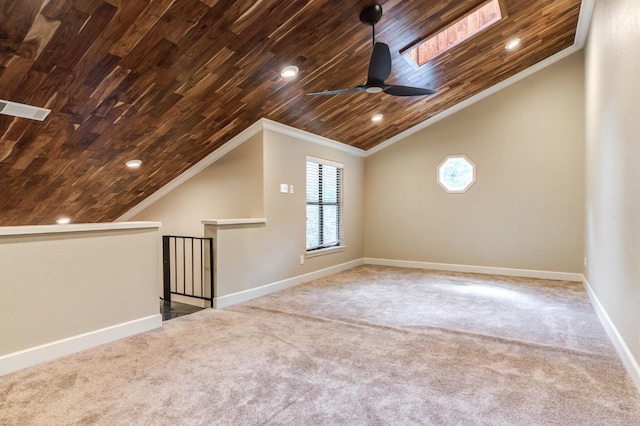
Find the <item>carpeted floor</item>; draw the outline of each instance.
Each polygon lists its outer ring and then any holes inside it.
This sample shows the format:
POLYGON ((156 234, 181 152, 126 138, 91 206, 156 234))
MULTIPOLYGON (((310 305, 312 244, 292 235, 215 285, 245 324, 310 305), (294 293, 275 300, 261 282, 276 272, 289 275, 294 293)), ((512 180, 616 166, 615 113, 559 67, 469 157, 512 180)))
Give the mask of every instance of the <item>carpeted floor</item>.
POLYGON ((574 283, 369 266, 363 266, 224 310, 207 310, 165 322, 162 329, 135 336, 0 378, 0 425, 56 425, 79 424, 120 425, 411 425, 415 424, 560 425, 640 425, 640 396, 613 350, 580 284, 574 283))

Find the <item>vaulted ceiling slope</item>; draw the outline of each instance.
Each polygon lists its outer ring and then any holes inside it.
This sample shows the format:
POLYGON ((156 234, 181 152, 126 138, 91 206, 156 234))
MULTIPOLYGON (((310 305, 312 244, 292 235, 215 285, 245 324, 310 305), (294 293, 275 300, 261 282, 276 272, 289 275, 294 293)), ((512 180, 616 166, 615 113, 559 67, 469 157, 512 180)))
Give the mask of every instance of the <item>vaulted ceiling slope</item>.
POLYGON ((393 67, 387 83, 436 88, 440 92, 430 97, 392 97, 385 94, 360 93, 330 97, 308 97, 306 93, 362 85, 371 51, 371 28, 360 23, 359 12, 373 0, 334 1, 326 0, 0 0, 0 99, 49 108, 53 112, 42 122, 0 115, 0 225, 51 224, 61 214, 70 215, 74 222, 112 221, 262 117, 364 149, 372 147, 560 51, 573 44, 580 10, 580 0, 500 0, 506 16, 501 22, 416 70, 398 51, 452 23, 487 0, 444 1, 400 0, 380 1, 385 13, 376 28, 376 39, 390 45, 393 67), (290 80, 282 79, 279 71, 287 64, 298 65, 301 74, 290 80), (522 46, 513 52, 503 49, 509 37, 521 37, 522 46), (126 160, 141 159, 144 165, 134 172, 124 167, 126 160), (381 111, 384 121, 372 124, 370 117, 381 111))

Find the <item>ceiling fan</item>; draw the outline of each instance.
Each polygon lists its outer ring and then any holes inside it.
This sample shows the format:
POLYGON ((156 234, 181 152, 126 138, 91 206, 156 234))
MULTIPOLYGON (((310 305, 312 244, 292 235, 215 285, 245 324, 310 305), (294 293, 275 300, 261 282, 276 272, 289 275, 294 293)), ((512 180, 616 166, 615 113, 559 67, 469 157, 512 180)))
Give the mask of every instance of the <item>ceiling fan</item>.
POLYGON ((425 88, 386 84, 385 81, 389 76, 391 72, 391 57, 390 50, 387 44, 379 42, 375 42, 375 24, 381 19, 382 13, 382 7, 378 4, 374 4, 362 10, 359 17, 361 22, 372 27, 373 51, 369 63, 367 78, 365 83, 352 88, 311 93, 307 94, 310 96, 325 96, 357 92, 378 93, 383 92, 390 95, 397 96, 414 96, 431 95, 437 92, 436 90, 425 88))

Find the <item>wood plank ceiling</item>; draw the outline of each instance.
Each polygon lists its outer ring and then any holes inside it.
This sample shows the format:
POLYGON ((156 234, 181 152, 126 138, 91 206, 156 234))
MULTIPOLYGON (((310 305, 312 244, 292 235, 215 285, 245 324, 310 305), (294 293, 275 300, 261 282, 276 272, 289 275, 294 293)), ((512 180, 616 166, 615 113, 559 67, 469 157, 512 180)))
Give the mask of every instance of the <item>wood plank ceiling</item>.
POLYGON ((581 0, 501 0, 508 16, 496 25, 416 70, 397 52, 448 25, 485 1, 481 0, 450 1, 396 0, 380 1, 385 13, 376 28, 376 39, 390 45, 394 67, 388 83, 438 88, 436 96, 406 98, 360 93, 332 97, 308 97, 306 93, 354 86, 363 83, 371 50, 371 29, 358 21, 359 11, 373 0, 239 0, 0 0, 0 98, 52 109, 51 115, 42 122, 0 115, 0 225, 51 224, 62 213, 71 215, 74 222, 112 221, 250 125, 264 117, 366 150, 573 44, 581 0), (279 72, 288 63, 299 66, 301 73, 292 80, 281 79, 279 72), (503 48, 509 37, 521 37, 522 47, 510 53, 503 48), (137 157, 145 163, 137 172, 125 169, 124 162, 137 157), (372 124, 369 117, 378 112, 384 113, 384 122, 372 124))

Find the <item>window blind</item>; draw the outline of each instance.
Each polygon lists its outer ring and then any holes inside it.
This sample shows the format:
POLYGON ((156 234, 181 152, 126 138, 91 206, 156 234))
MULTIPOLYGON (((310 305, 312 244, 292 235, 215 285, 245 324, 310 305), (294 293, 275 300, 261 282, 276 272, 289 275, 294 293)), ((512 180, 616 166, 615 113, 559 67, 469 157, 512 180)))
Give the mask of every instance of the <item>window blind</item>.
POLYGON ((306 166, 306 215, 307 219, 306 236, 306 245, 307 251, 322 249, 341 245, 342 237, 342 166, 338 163, 316 159, 307 159, 306 166))

